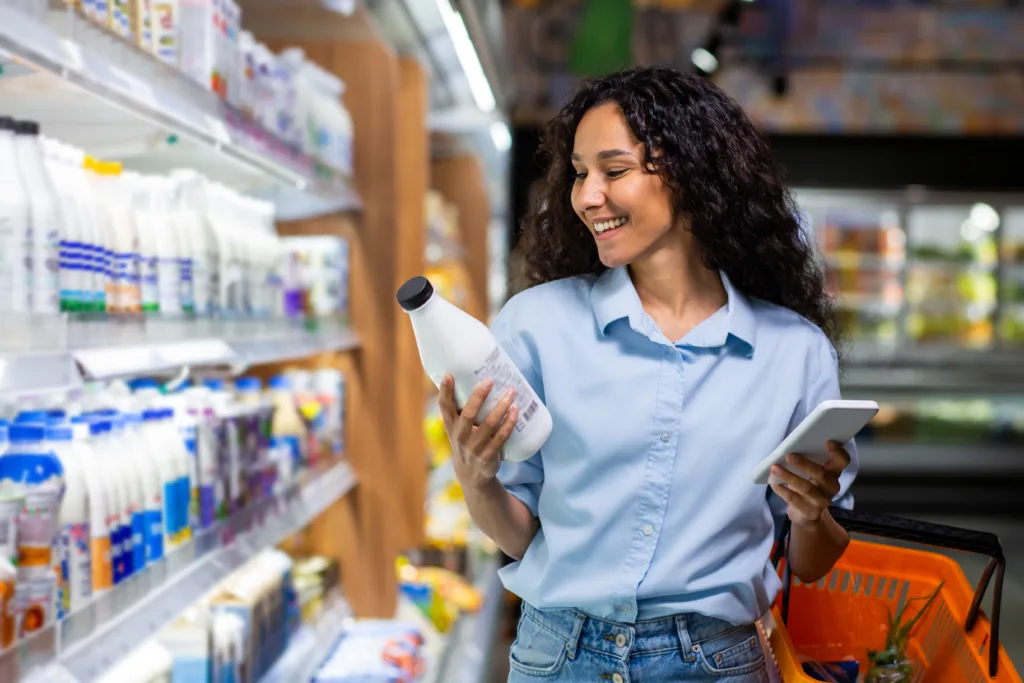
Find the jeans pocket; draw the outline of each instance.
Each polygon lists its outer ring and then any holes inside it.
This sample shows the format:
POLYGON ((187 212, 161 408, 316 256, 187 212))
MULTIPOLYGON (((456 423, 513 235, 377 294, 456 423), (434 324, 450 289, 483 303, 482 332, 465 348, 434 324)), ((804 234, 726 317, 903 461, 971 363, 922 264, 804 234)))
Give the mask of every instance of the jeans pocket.
POLYGON ((732 629, 699 644, 698 658, 702 669, 710 676, 734 676, 757 672, 765 666, 764 656, 755 626, 745 626, 732 629))
POLYGON ((527 614, 521 619, 517 632, 517 637, 510 650, 510 665, 517 672, 527 676, 542 677, 556 676, 561 670, 567 658, 568 640, 540 624, 527 614))

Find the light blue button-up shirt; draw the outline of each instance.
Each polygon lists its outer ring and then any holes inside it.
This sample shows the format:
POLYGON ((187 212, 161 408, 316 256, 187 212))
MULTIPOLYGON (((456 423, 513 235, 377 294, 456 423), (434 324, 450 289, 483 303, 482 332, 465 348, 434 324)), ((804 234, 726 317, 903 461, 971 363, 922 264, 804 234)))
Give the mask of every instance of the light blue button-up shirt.
MULTIPOLYGON (((504 586, 537 608, 575 608, 597 617, 624 622, 695 611, 739 624, 751 623, 767 612, 781 584, 769 561, 775 522, 785 514, 785 504, 766 487, 752 484, 752 471, 821 401, 840 397, 836 353, 820 329, 792 311, 744 296, 722 275, 728 303, 673 344, 644 310, 626 269, 618 268, 597 277, 570 278, 534 287, 510 299, 491 326, 499 341, 546 404, 553 417, 553 431, 542 451, 523 463, 503 463, 498 477, 540 520, 540 529, 522 560, 501 570, 504 586)), ((852 462, 842 475, 838 504, 852 505, 848 491, 857 471, 856 450, 848 443, 852 462)))

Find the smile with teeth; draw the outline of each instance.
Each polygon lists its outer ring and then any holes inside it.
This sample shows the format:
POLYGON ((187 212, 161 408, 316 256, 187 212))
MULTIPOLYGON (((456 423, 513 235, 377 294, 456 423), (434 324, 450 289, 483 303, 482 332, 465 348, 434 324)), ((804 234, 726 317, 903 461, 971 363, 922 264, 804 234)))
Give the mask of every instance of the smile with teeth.
POLYGON ((628 219, 625 217, 620 217, 607 221, 594 223, 593 226, 595 230, 598 234, 605 232, 612 229, 620 227, 626 223, 628 219))

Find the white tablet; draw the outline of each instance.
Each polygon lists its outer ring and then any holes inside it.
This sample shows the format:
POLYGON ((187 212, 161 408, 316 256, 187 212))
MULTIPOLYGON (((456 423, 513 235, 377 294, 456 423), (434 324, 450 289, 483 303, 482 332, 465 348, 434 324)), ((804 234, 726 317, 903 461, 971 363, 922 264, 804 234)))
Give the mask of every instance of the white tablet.
POLYGON ((780 464, 790 471, 807 478, 802 472, 788 466, 785 461, 788 454, 793 453, 800 454, 822 466, 831 457, 826 445, 829 440, 844 444, 854 437, 875 415, 879 409, 877 402, 865 400, 827 400, 818 405, 784 440, 773 452, 754 469, 752 476, 754 483, 764 485, 769 483, 771 466, 780 464))

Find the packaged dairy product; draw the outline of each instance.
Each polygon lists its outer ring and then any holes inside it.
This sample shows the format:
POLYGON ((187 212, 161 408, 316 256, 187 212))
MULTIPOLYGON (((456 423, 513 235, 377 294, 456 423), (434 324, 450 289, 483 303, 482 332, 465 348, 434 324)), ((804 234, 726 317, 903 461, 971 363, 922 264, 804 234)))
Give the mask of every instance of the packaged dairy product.
POLYGON ((144 563, 148 565, 162 558, 164 554, 163 492, 164 482, 158 462, 163 445, 152 438, 152 432, 145 428, 143 412, 134 407, 125 406, 126 441, 131 444, 132 459, 142 477, 144 523, 141 544, 141 551, 136 551, 136 561, 141 556, 144 563))
POLYGON ((54 606, 55 600, 56 580, 51 568, 47 567, 42 574, 34 575, 30 578, 22 578, 28 575, 20 566, 17 571, 19 576, 17 590, 18 598, 16 622, 17 622, 17 639, 23 639, 54 624, 55 612, 54 606))
POLYGON ((210 244, 209 227, 206 219, 205 182, 199 174, 190 170, 175 170, 171 176, 177 187, 176 199, 179 219, 179 229, 188 235, 188 243, 190 248, 192 295, 194 311, 198 316, 208 316, 214 314, 214 303, 212 289, 217 278, 218 265, 211 263, 211 255, 216 253, 216 244, 210 244))
POLYGON ((127 475, 121 467, 118 449, 111 439, 112 421, 99 415, 89 415, 93 450, 105 483, 105 490, 108 496, 108 503, 110 542, 111 585, 117 585, 129 574, 127 562, 131 559, 131 498, 127 475))
POLYGON ((74 451, 72 425, 57 418, 52 420, 46 431, 46 443, 58 458, 64 470, 65 482, 65 494, 61 506, 58 535, 55 545, 54 569, 56 578, 56 618, 60 620, 86 603, 92 594, 91 527, 89 493, 85 477, 84 464, 74 451))
POLYGON ((65 488, 63 468, 60 461, 45 444, 45 412, 32 412, 19 415, 20 420, 9 428, 9 447, 0 457, 0 497, 23 497, 23 508, 16 520, 19 580, 30 580, 42 577, 52 577, 53 555, 52 551, 59 524, 61 503, 65 488))
POLYGON ((242 377, 235 381, 236 401, 241 406, 240 437, 242 448, 243 469, 247 474, 247 495, 249 500, 257 500, 272 494, 275 477, 275 472, 270 456, 270 440, 273 406, 268 397, 263 394, 260 380, 256 377, 242 377))
POLYGON ((345 442, 344 436, 345 430, 345 388, 344 375, 338 370, 326 368, 314 372, 312 378, 313 392, 316 399, 322 406, 324 418, 324 437, 330 454, 337 458, 344 454, 345 442))
POLYGON ((128 437, 125 416, 116 410, 108 409, 99 412, 110 419, 111 427, 110 443, 115 450, 116 461, 121 469, 128 504, 125 510, 126 518, 127 538, 122 539, 122 559, 125 565, 125 575, 121 577, 122 580, 146 567, 146 517, 144 483, 144 477, 132 440, 128 437))
POLYGON ((26 265, 31 262, 30 199, 19 166, 15 141, 14 120, 8 117, 0 117, 0 182, 5 189, 0 195, 0 311, 10 313, 27 313, 31 307, 31 274, 26 265))
POLYGON ((77 252, 70 255, 73 260, 80 260, 84 267, 84 290, 82 300, 82 311, 104 311, 106 302, 106 280, 104 243, 106 230, 91 187, 91 166, 93 162, 80 150, 67 145, 60 145, 59 150, 67 170, 64 180, 71 191, 80 225, 82 241, 78 246, 77 252))
POLYGON ((170 219, 174 202, 173 193, 173 185, 168 179, 160 177, 151 177, 146 182, 149 195, 148 225, 155 240, 154 248, 158 257, 157 272, 158 310, 162 316, 172 318, 182 315, 183 309, 181 262, 181 249, 179 239, 175 236, 176 224, 170 219))
POLYGON ((299 413, 291 381, 287 376, 274 376, 269 383, 270 395, 274 410, 271 428, 272 445, 285 447, 292 472, 306 460, 305 446, 307 437, 307 429, 299 413))
POLYGON ((10 647, 15 643, 16 631, 16 620, 17 608, 16 593, 17 571, 11 561, 5 557, 0 557, 0 654, 10 647))
POLYGON ((241 437, 241 414, 232 394, 227 389, 225 381, 220 378, 208 378, 203 384, 209 391, 207 402, 216 420, 214 445, 216 465, 217 517, 222 518, 229 516, 242 505, 243 496, 242 475, 243 471, 241 437))
POLYGON ((51 179, 60 205, 61 220, 58 257, 58 271, 60 311, 77 312, 87 310, 85 306, 89 298, 91 279, 85 244, 88 238, 84 224, 86 218, 81 213, 74 195, 73 182, 70 177, 71 169, 66 161, 60 143, 47 138, 40 138, 44 164, 51 179))
POLYGON ((83 415, 71 419, 73 432, 72 458, 80 462, 88 493, 90 566, 92 571, 92 590, 94 595, 101 595, 113 586, 113 567, 111 553, 111 531, 120 519, 114 508, 114 492, 109 489, 110 483, 104 466, 96 457, 93 447, 93 438, 102 431, 96 423, 83 415))
POLYGON ((177 438, 184 447, 175 454, 179 464, 179 471, 184 473, 179 480, 179 492, 181 509, 187 513, 181 525, 182 531, 181 541, 191 537, 193 531, 201 528, 199 523, 200 509, 200 479, 198 471, 198 421, 192 413, 188 400, 182 393, 168 397, 173 406, 173 427, 177 433, 177 438))
POLYGON ((175 240, 178 257, 178 271, 179 293, 182 314, 190 315, 195 312, 195 288, 193 276, 196 256, 193 231, 189 217, 183 207, 180 199, 181 185, 177 179, 167 178, 165 185, 168 189, 170 203, 168 213, 168 221, 171 238, 175 240))
POLYGON ((184 73, 202 86, 220 94, 221 90, 221 77, 216 63, 218 27, 221 18, 216 0, 178 0, 178 12, 179 66, 184 73))
POLYGON ((28 121, 19 121, 14 124, 16 152, 24 186, 28 193, 29 205, 30 263, 29 267, 31 283, 30 289, 31 309, 35 314, 56 314, 60 308, 59 261, 60 235, 62 228, 62 217, 59 201, 50 176, 44 164, 39 138, 39 123, 28 121))
POLYGON ((209 529, 220 515, 219 510, 223 508, 226 498, 223 480, 219 477, 217 457, 221 426, 212 403, 209 388, 196 386, 186 389, 184 393, 189 415, 195 422, 195 471, 196 479, 193 483, 194 503, 197 509, 197 529, 209 529))
POLYGON ((179 64, 180 55, 179 50, 179 0, 153 0, 152 7, 153 22, 152 51, 162 61, 177 68, 179 64))
POLYGON ((153 13, 152 0, 132 0, 130 7, 130 14, 132 21, 132 30, 138 46, 144 50, 148 51, 152 50, 153 42, 153 13))
POLYGON ((519 412, 516 425, 504 448, 504 458, 515 463, 534 456, 551 434, 552 422, 550 414, 532 388, 486 326, 435 293, 429 281, 423 277, 415 277, 404 283, 397 293, 398 303, 409 314, 423 367, 438 388, 446 373, 452 375, 455 381, 455 394, 459 404, 464 404, 480 381, 491 380, 494 385, 478 415, 478 423, 487 418, 507 389, 514 389, 516 393, 514 404, 519 412))
POLYGON ((86 156, 85 161, 87 176, 89 199, 93 204, 98 227, 97 242, 98 267, 101 281, 101 310, 113 313, 122 313, 118 288, 116 250, 118 242, 119 226, 123 226, 124 218, 115 179, 121 174, 121 164, 105 162, 86 156))

